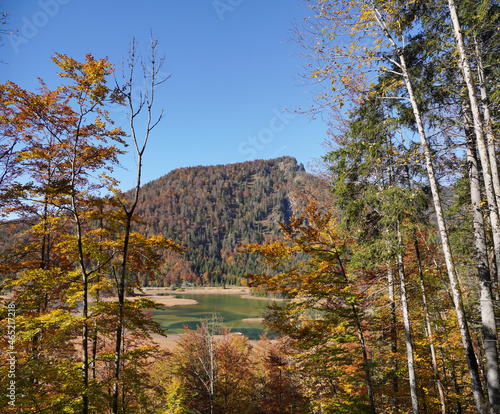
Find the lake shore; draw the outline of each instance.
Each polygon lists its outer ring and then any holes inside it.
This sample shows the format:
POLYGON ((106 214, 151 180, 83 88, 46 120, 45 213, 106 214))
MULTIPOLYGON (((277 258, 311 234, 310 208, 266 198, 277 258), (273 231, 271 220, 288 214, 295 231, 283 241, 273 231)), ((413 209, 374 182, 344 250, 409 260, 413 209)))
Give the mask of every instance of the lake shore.
MULTIPOLYGON (((168 298, 169 303, 173 304, 176 303, 181 304, 181 302, 174 302, 177 301, 192 300, 190 299, 176 298, 169 296, 161 296, 164 295, 201 294, 216 294, 239 295, 243 298, 249 299, 266 300, 266 298, 258 297, 249 295, 250 291, 249 287, 242 287, 233 286, 224 288, 216 287, 199 287, 187 288, 180 290, 173 290, 161 287, 157 288, 155 287, 143 288, 144 293, 136 292, 137 296, 135 297, 145 297, 157 301, 157 298, 168 298)), ((183 334, 181 333, 169 334, 167 330, 167 337, 156 334, 152 334, 153 341, 163 350, 170 351, 176 347, 180 338, 183 334)), ((246 318, 242 321, 249 322, 262 322, 264 318, 246 318)))
POLYGON ((155 295, 162 294, 231 294, 239 294, 243 298, 248 299, 263 300, 267 301, 271 300, 276 301, 282 301, 287 299, 254 296, 250 295, 250 289, 247 287, 230 286, 232 287, 221 288, 219 287, 201 287, 187 288, 175 290, 172 290, 168 288, 158 287, 153 287, 143 288, 145 294, 149 295, 149 294, 154 292, 155 295))
MULTIPOLYGON (((192 294, 222 294, 239 295, 243 298, 247 299, 262 300, 268 300, 281 301, 285 299, 260 297, 250 295, 250 289, 247 287, 231 286, 226 288, 216 287, 196 287, 173 290, 165 287, 147 287, 142 289, 142 292, 138 290, 135 291, 135 296, 129 296, 125 298, 128 300, 134 300, 141 297, 153 300, 158 303, 165 306, 173 306, 194 305, 198 303, 197 301, 192 299, 177 298, 173 295, 192 294)), ((11 299, 12 294, 0 295, 0 301, 6 302, 11 299)), ((103 298, 100 300, 110 301, 117 300, 117 297, 109 297, 103 298)))
POLYGON ((254 296, 247 294, 246 295, 242 295, 241 297, 247 299, 263 300, 268 301, 283 301, 287 299, 284 299, 280 298, 266 297, 254 296))
POLYGON ((218 287, 197 287, 172 290, 168 288, 162 287, 149 287, 143 288, 144 293, 147 294, 153 293, 157 295, 160 294, 232 294, 249 295, 249 288, 243 287, 232 286, 224 288, 218 287))
MULTIPOLYGON (((140 293, 135 296, 129 296, 125 298, 125 300, 132 301, 137 300, 142 298, 151 300, 161 305, 168 307, 181 306, 194 305, 198 304, 197 300, 181 298, 177 298, 173 296, 169 296, 154 294, 140 294, 140 293)), ((109 302, 113 301, 117 302, 118 301, 117 297, 106 297, 99 300, 109 302)), ((89 302, 93 302, 93 299, 89 299, 89 302)))
MULTIPOLYGON (((248 287, 231 286, 226 288, 214 287, 199 287, 187 288, 180 290, 173 290, 162 287, 157 288, 150 287, 135 291, 135 296, 128 296, 125 300, 136 300, 142 298, 150 299, 157 303, 167 307, 197 305, 198 300, 175 297, 174 295, 191 294, 217 294, 238 295, 246 299, 269 300, 269 298, 258 297, 249 295, 250 291, 248 287)), ((163 350, 172 350, 177 344, 183 333, 169 334, 167 331, 167 337, 156 334, 152 334, 152 340, 163 350)), ((8 302, 11 298, 12 294, 0 295, 0 302, 8 302)), ((246 318, 242 321, 249 322, 262 322, 264 318, 246 318)), ((116 301, 117 297, 100 298, 105 301, 116 301)))

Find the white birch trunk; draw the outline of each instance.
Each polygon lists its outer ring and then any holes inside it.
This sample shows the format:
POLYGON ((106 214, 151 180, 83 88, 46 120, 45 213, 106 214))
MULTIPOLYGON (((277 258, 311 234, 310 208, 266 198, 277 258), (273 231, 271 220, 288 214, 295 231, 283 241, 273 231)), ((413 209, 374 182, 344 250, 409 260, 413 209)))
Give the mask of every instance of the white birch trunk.
MULTIPOLYGON (((412 410, 413 414, 419 414, 419 405, 417 383, 415 367, 414 355, 411 331, 411 322, 409 313, 406 288, 406 284, 402 254, 398 252, 397 257, 398 271, 400 282, 400 294, 404 328, 405 330, 405 339, 407 354, 408 369, 412 410)), ((401 236, 398 222, 398 248, 401 248, 401 236)))
MULTIPOLYGON (((465 83, 467 87, 470 105, 470 110, 472 114, 473 126, 476 139, 477 150, 479 154, 487 199, 492 230, 495 253, 496 257, 497 269, 500 269, 500 222, 495 189, 489 152, 486 144, 475 84, 471 71, 469 60, 466 51, 456 7, 454 0, 448 0, 449 9, 459 56, 457 62, 465 83)), ((500 408, 500 393, 499 395, 499 410, 500 408)), ((495 174, 498 175, 498 170, 495 174)))
POLYGON ((441 242, 454 303, 457 315, 457 319, 461 335, 463 347, 465 351, 473 392, 478 414, 487 414, 484 405, 484 397, 482 391, 477 362, 472 344, 469 330, 464 309, 463 300, 460 285, 456 274, 455 265, 453 260, 440 197, 439 191, 432 161, 432 157, 423 126, 423 124, 406 67, 406 63, 403 56, 400 54, 400 60, 403 70, 404 80, 408 91, 418 130, 421 140, 421 145, 424 153, 426 168, 432 195, 439 231, 441 242))
MULTIPOLYGON (((496 199, 488 150, 485 141, 483 126, 473 77, 472 76, 470 65, 465 46, 455 2, 454 0, 448 0, 448 5, 457 47, 459 54, 458 64, 467 87, 470 105, 470 110, 472 114, 474 131, 476 138, 477 149, 479 154, 482 167, 484 183, 487 197, 497 264, 497 270, 500 259, 500 226, 496 199)), ((486 373, 490 406, 490 413, 495 414, 500 412, 500 381, 498 373, 498 358, 494 361, 490 360, 494 357, 490 354, 486 361, 487 365, 486 373)), ((487 342, 484 343, 486 354, 487 342)), ((487 300, 481 296, 481 301, 487 300)), ((483 332, 486 329, 483 324, 483 332)))
POLYGON ((477 60, 477 67, 480 91, 483 109, 484 127, 486 133, 487 141, 488 154, 491 168, 491 172, 497 207, 499 211, 498 212, 500 215, 500 180, 498 172, 498 165, 496 155, 495 141, 492 128, 492 120, 488 100, 488 96, 485 79, 484 69, 482 61, 481 51, 476 38, 475 38, 475 44, 477 60))
MULTIPOLYGON (((477 158, 475 152, 475 145, 473 133, 470 128, 466 127, 466 135, 467 143, 466 147, 470 186, 473 221, 474 235, 479 284, 481 317, 482 323, 483 341, 484 353, 488 386, 488 394, 490 405, 490 413, 498 413, 498 405, 495 401, 495 390, 499 389, 499 374, 497 343, 497 329, 494 308, 494 299, 492 293, 492 281, 490 275, 490 271, 483 214, 481 206, 482 200, 477 158)), ((466 104, 464 107, 464 117, 467 125, 468 112, 466 104)))
MULTIPOLYGON (((398 368, 397 349, 397 326, 396 307, 394 289, 395 282, 394 279, 394 275, 391 266, 387 263, 388 288, 390 311, 390 335, 392 360, 391 373, 392 391, 395 396, 399 390, 397 372, 398 368)), ((397 413, 399 409, 397 400, 394 396, 391 398, 392 410, 393 414, 397 413)))
POLYGON ((399 58, 399 65, 409 97, 418 131, 421 141, 421 145, 425 160, 425 164, 431 190, 441 242, 451 289, 463 346, 466 356, 471 384, 478 414, 487 414, 484 404, 484 400, 477 362, 472 343, 464 309, 463 299, 459 282, 456 274, 455 265, 453 260, 447 231, 437 182, 432 161, 432 155, 427 140, 422 120, 415 96, 404 56, 401 50, 393 39, 389 30, 379 10, 372 4, 373 9, 377 22, 386 35, 387 38, 392 45, 399 58))

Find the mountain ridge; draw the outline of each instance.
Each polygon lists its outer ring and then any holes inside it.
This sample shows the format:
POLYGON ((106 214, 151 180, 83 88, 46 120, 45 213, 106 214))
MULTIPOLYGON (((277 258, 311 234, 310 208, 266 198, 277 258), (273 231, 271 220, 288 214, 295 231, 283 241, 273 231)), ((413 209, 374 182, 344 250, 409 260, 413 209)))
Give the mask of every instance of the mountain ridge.
POLYGON ((166 276, 155 276, 151 281, 144 277, 141 283, 161 286, 179 284, 183 282, 218 285, 238 282, 240 278, 249 272, 260 272, 265 270, 262 264, 247 254, 236 254, 238 244, 271 242, 281 236, 279 223, 287 222, 292 213, 296 213, 297 199, 294 195, 316 179, 305 171, 304 166, 292 157, 285 156, 269 160, 257 160, 238 163, 178 168, 142 186, 136 213, 143 222, 137 226, 137 230, 147 235, 161 234, 180 244, 185 250, 183 258, 173 255, 167 256, 166 276))

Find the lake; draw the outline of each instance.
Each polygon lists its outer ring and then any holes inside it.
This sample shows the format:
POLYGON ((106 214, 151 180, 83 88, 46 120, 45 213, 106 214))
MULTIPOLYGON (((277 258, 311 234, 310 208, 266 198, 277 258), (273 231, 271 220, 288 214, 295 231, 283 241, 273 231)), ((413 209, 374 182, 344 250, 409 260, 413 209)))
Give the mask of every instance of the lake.
POLYGON ((260 334, 265 333, 265 328, 261 322, 253 321, 245 321, 242 319, 264 317, 265 315, 267 306, 276 302, 271 300, 249 299, 243 298, 238 294, 189 294, 175 294, 175 297, 197 300, 198 304, 169 307, 164 310, 152 310, 155 320, 161 324, 162 328, 168 329, 167 334, 175 334, 184 332, 184 325, 188 325, 192 329, 196 329, 196 326, 200 324, 200 319, 210 319, 214 312, 222 316, 225 326, 229 328, 234 332, 240 332, 250 339, 258 339, 260 334))

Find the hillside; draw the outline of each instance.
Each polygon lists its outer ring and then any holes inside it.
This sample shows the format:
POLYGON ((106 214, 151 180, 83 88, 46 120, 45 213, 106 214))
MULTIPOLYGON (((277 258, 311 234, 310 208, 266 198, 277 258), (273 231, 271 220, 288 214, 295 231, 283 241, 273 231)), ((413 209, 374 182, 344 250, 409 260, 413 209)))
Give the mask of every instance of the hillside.
POLYGON ((138 230, 148 235, 161 234, 172 239, 185 248, 184 258, 169 256, 169 269, 167 278, 146 283, 169 285, 184 280, 192 282, 216 284, 237 282, 239 278, 247 273, 261 270, 261 266, 254 257, 235 254, 239 243, 259 243, 276 239, 280 234, 279 223, 287 221, 297 204, 295 194, 308 183, 316 179, 305 172, 304 167, 291 157, 283 157, 271 160, 259 160, 227 165, 190 167, 177 169, 162 177, 143 186, 137 213, 143 221, 138 230))

